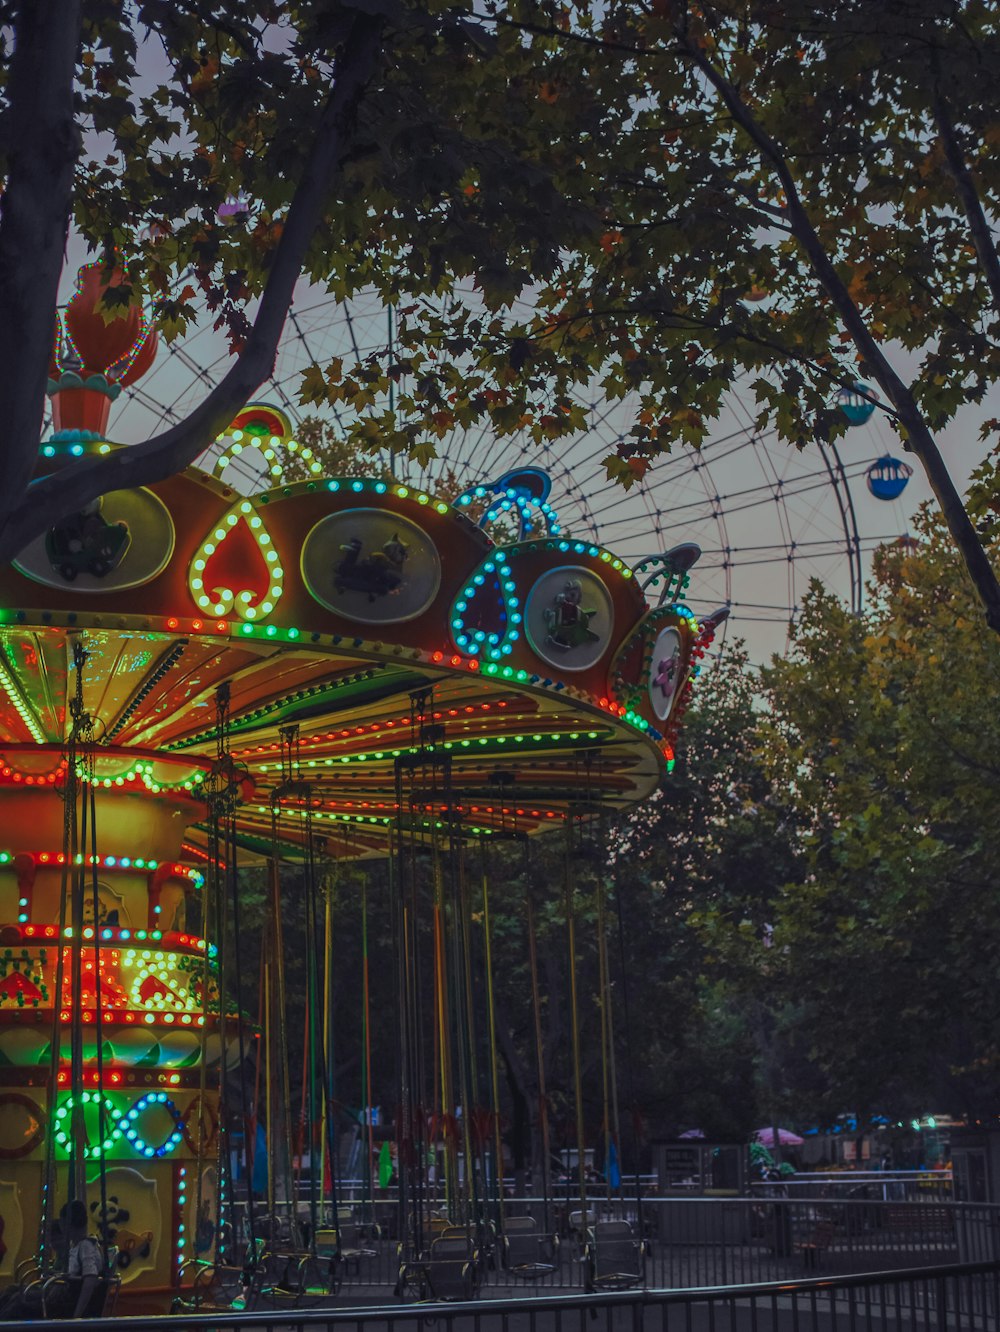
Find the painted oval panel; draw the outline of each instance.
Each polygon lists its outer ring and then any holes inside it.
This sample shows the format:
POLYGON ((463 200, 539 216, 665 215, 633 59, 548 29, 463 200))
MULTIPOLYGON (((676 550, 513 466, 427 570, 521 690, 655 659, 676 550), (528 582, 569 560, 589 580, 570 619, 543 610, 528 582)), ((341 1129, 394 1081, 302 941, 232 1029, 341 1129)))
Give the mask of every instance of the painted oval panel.
POLYGON ((672 626, 662 629, 655 639, 650 661, 648 687, 650 704, 657 719, 664 720, 668 717, 681 690, 686 674, 682 666, 682 642, 680 632, 672 626))
POLYGON ((303 545, 301 563, 303 578, 311 595, 331 611, 364 624, 388 624, 412 619, 427 609, 437 594, 441 579, 441 563, 435 544, 423 529, 411 521, 384 509, 358 508, 332 514, 313 526, 303 545))
POLYGON ((26 546, 13 562, 23 575, 46 585, 89 594, 124 590, 145 584, 162 572, 169 562, 174 549, 175 531, 171 515, 160 499, 146 488, 110 492, 79 512, 66 516, 26 546))
POLYGON ((602 657, 611 640, 614 618, 612 599, 603 581, 588 568, 580 566, 563 566, 543 574, 532 586, 526 601, 525 622, 529 642, 538 656, 557 669, 567 671, 586 670, 602 657))

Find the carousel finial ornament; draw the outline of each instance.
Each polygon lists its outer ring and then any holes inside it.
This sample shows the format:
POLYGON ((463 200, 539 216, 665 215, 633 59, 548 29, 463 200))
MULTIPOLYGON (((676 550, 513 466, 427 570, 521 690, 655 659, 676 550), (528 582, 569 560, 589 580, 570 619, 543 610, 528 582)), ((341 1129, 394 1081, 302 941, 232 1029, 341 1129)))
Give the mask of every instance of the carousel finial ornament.
POLYGON ((144 312, 140 300, 133 296, 112 318, 102 306, 106 293, 127 283, 122 268, 95 260, 79 268, 75 293, 57 321, 48 388, 52 403, 54 433, 79 432, 85 437, 104 437, 111 405, 123 387, 135 382, 150 368, 157 352, 157 329, 144 312))

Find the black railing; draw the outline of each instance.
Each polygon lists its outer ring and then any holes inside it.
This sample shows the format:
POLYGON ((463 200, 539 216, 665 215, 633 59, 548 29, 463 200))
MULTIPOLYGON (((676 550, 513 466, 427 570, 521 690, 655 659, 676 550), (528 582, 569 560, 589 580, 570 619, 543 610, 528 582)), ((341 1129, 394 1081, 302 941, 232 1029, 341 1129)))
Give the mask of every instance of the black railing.
MULTIPOLYGON (((627 1219, 646 1242, 645 1285, 665 1289, 779 1281, 966 1262, 1000 1261, 1000 1206, 929 1201, 905 1202, 830 1197, 774 1198, 756 1196, 717 1199, 679 1197, 643 1199, 641 1213, 633 1201, 588 1200, 588 1210, 598 1218, 627 1219)), ((501 1237, 484 1230, 480 1236, 480 1279, 486 1295, 549 1290, 584 1290, 585 1273, 578 1204, 550 1209, 550 1228, 562 1238, 554 1271, 528 1284, 503 1268, 501 1237)), ((395 1209, 377 1212, 383 1228, 370 1232, 362 1244, 363 1255, 341 1265, 343 1293, 367 1298, 374 1303, 390 1297, 399 1277, 400 1258, 395 1209)), ((536 1199, 509 1203, 507 1216, 542 1215, 536 1199)), ((270 1247, 281 1248, 283 1243, 271 1236, 270 1247)))
MULTIPOLYGON (((836 1172, 798 1172, 781 1180, 781 1187, 789 1197, 812 1197, 817 1195, 850 1198, 864 1198, 887 1201, 952 1201, 955 1195, 951 1170, 903 1171, 865 1171, 845 1170, 836 1172)), ((749 1188, 752 1193, 768 1194, 773 1191, 773 1183, 754 1180, 749 1188)))
MULTIPOLYGON (((996 1263, 938 1265, 917 1271, 886 1271, 869 1274, 672 1291, 653 1289, 613 1294, 568 1295, 449 1304, 410 1304, 357 1308, 282 1309, 269 1311, 88 1320, 88 1332, 146 1332, 161 1327, 167 1332, 208 1329, 262 1329, 302 1332, 319 1327, 356 1332, 422 1332, 431 1326, 441 1332, 877 1332, 997 1332, 1000 1297, 1000 1269, 996 1263)), ((79 1332, 80 1321, 48 1321, 47 1332, 79 1332)), ((7 1324, 25 1332, 38 1324, 7 1324)))

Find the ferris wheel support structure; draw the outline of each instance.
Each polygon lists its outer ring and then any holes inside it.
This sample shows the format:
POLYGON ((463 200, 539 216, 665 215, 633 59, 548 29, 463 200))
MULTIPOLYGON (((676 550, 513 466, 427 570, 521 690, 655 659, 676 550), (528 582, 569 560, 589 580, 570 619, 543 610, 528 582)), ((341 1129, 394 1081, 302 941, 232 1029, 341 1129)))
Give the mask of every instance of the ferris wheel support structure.
POLYGON ((817 440, 817 445, 830 478, 832 491, 836 499, 844 531, 850 583, 850 602, 852 613, 860 614, 863 603, 863 576, 861 560, 861 539, 859 534, 855 507, 839 450, 835 442, 825 443, 817 440))

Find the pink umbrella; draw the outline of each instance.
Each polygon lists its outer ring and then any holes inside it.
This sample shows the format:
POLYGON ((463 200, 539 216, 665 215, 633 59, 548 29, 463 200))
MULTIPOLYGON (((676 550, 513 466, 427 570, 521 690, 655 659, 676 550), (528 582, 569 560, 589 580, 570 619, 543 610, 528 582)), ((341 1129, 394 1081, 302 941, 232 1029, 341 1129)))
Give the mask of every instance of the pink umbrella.
MULTIPOLYGON (((804 1139, 793 1132, 783 1128, 778 1128, 778 1143, 783 1146, 795 1146, 803 1144, 804 1139)), ((774 1127, 764 1127, 755 1131, 754 1138, 763 1145, 770 1148, 774 1146, 774 1127)))

